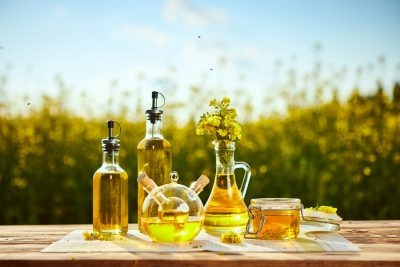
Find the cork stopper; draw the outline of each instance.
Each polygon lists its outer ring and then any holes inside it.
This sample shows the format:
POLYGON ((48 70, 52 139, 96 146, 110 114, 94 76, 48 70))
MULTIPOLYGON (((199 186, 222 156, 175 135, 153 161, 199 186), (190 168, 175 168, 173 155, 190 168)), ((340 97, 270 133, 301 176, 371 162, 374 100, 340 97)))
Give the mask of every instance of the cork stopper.
POLYGON ((142 172, 138 177, 137 180, 138 183, 142 185, 145 191, 150 194, 154 189, 158 187, 153 180, 146 175, 147 174, 142 172))
POLYGON ((208 184, 210 180, 209 179, 206 175, 202 174, 198 179, 198 180, 192 183, 190 187, 190 189, 194 190, 197 194, 198 194, 203 191, 203 188, 208 184))

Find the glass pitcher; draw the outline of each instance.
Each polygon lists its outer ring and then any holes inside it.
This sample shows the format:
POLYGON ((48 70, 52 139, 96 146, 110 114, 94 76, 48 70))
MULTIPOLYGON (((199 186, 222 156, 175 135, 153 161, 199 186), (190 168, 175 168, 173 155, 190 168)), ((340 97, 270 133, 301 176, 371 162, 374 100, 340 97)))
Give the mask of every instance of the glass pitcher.
POLYGON ((216 153, 216 173, 213 187, 209 198, 205 206, 205 213, 204 228, 207 233, 214 235, 219 235, 228 231, 233 231, 241 234, 245 233, 248 216, 247 208, 244 202, 244 198, 250 180, 251 174, 250 168, 248 164, 244 162, 235 162, 234 158, 235 142, 223 140, 213 141, 216 153), (244 170, 245 172, 240 189, 238 188, 235 177, 234 171, 239 168, 244 170))

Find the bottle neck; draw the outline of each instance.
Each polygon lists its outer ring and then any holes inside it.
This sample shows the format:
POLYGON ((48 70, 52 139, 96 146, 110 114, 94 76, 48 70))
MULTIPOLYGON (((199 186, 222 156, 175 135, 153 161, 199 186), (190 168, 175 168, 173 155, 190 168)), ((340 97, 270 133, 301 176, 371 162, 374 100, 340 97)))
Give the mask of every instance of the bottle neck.
POLYGON ((103 165, 119 165, 119 151, 112 150, 110 151, 103 151, 103 165))
POLYGON ((159 187, 155 188, 149 193, 151 198, 160 206, 162 206, 162 203, 166 202, 170 201, 169 200, 161 191, 159 187))
POLYGON ((150 139, 151 138, 158 138, 162 139, 163 138, 162 129, 162 120, 155 120, 153 124, 148 118, 146 121, 146 138, 150 139))
POLYGON ((234 142, 230 142, 228 143, 223 141, 221 142, 214 142, 216 154, 216 169, 217 173, 220 173, 233 174, 234 170, 235 163, 234 158, 234 152, 235 148, 234 146, 234 142))
POLYGON ((139 176, 137 181, 156 203, 157 203, 160 207, 162 203, 167 202, 169 201, 167 197, 162 193, 160 188, 156 185, 154 181, 148 177, 145 173, 141 173, 139 176))

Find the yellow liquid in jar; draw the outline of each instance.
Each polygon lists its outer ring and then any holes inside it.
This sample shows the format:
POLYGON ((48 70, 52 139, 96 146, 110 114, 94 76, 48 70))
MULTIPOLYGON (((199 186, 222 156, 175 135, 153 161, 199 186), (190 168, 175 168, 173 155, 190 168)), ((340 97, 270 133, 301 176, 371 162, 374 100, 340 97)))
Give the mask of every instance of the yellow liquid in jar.
MULTIPOLYGON (((294 239, 298 236, 300 229, 300 214, 299 210, 293 209, 284 210, 274 209, 267 209, 262 211, 265 218, 265 222, 259 234, 259 239, 273 239, 277 240, 284 239, 294 239)), ((256 216, 252 221, 252 225, 253 229, 257 230, 260 223, 261 216, 260 216, 259 212, 254 214, 256 216)))
POLYGON ((128 176, 126 172, 95 172, 93 179, 93 231, 99 233, 104 233, 125 235, 128 230, 128 176))
POLYGON ((203 217, 189 216, 188 221, 182 222, 171 220, 162 220, 158 217, 141 217, 142 225, 147 235, 154 241, 170 243, 173 242, 188 242, 193 240, 198 234, 201 230, 203 225, 203 217))
MULTIPOLYGON (((163 139, 143 139, 138 145, 138 175, 144 171, 158 186, 169 183, 169 175, 172 169, 171 146, 167 140, 163 139)), ((141 217, 143 202, 147 194, 139 183, 138 188, 138 224, 140 232, 144 232, 141 221, 141 217)))
POLYGON ((247 208, 243 200, 242 195, 236 184, 234 174, 217 174, 216 179, 208 202, 207 200, 204 224, 204 228, 207 233, 214 235, 219 235, 228 231, 233 231, 244 235, 248 218, 247 208))
POLYGON ((176 211, 178 210, 174 209, 172 210, 162 211, 158 211, 158 216, 161 220, 165 220, 179 222, 185 222, 188 220, 189 214, 186 212, 176 211))

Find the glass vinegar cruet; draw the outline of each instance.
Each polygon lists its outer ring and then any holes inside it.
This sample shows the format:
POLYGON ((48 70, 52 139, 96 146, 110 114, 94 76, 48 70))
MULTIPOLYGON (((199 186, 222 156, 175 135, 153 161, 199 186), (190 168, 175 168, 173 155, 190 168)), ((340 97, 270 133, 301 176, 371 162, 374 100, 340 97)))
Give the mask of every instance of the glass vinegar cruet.
POLYGON ((204 228, 207 233, 214 235, 219 235, 228 231, 233 231, 244 235, 248 219, 248 213, 244 198, 250 180, 251 174, 250 168, 248 164, 244 162, 234 162, 235 141, 218 140, 213 142, 216 154, 216 173, 213 188, 205 207, 205 213, 204 228), (239 168, 245 171, 240 190, 237 185, 234 171, 239 168))
POLYGON ((107 123, 109 135, 107 139, 102 139, 103 161, 101 166, 95 173, 93 177, 93 232, 101 234, 108 234, 125 235, 128 230, 128 174, 123 170, 119 164, 119 155, 120 143, 118 139, 113 134, 114 123, 119 124, 114 121, 108 121, 107 123))

